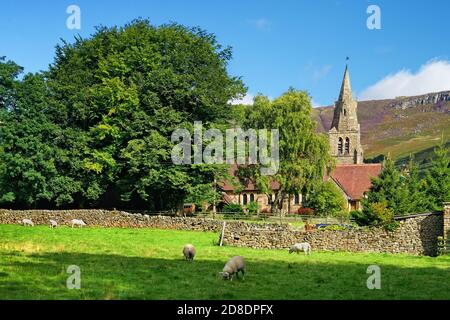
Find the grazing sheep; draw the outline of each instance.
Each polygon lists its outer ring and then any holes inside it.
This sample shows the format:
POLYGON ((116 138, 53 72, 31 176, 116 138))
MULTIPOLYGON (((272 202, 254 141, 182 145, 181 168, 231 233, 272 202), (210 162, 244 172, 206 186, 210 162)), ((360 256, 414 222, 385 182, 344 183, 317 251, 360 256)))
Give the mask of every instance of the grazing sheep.
POLYGON ((194 246, 191 244, 186 244, 183 249, 183 254, 186 260, 192 262, 196 254, 196 250, 194 246))
POLYGON ((25 226, 34 226, 34 224, 31 219, 24 219, 20 222, 25 226))
POLYGON ((297 254, 301 251, 302 251, 307 255, 311 254, 311 247, 309 243, 305 242, 303 243, 297 243, 290 247, 289 252, 290 253, 296 252, 297 254))
POLYGON ((244 281, 246 265, 243 257, 239 256, 236 256, 232 258, 224 265, 223 272, 218 273, 223 277, 224 280, 230 280, 232 281, 233 276, 235 273, 237 277, 240 270, 242 273, 242 278, 244 281))
POLYGON ((80 228, 86 225, 86 224, 83 220, 79 219, 73 219, 70 221, 71 223, 72 228, 76 225, 80 227, 80 228))
POLYGON ((58 224, 57 223, 55 220, 50 219, 49 221, 50 223, 50 228, 56 228, 58 224))

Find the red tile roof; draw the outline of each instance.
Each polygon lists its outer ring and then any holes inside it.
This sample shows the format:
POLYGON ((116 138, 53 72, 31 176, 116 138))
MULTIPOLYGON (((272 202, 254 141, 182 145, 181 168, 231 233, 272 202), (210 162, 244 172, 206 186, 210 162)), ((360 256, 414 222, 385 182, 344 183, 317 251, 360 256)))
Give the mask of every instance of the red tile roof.
MULTIPOLYGON (((330 176, 333 180, 347 195, 351 200, 359 200, 363 198, 365 192, 369 191, 371 184, 371 178, 379 176, 382 169, 382 164, 356 164, 346 165, 342 164, 336 166, 336 167, 330 176)), ((233 192, 236 188, 228 181, 223 181, 219 183, 223 191, 233 192)), ((256 191, 257 189, 253 180, 249 179, 246 184, 244 191, 256 191)), ((237 174, 238 165, 235 164, 230 166, 230 175, 234 176, 237 183, 238 181, 237 174)), ((271 181, 271 189, 275 191, 279 189, 281 185, 276 181, 271 181)), ((328 180, 328 175, 323 179, 328 180)))
POLYGON ((342 165, 337 165, 333 172, 330 175, 333 180, 347 195, 350 199, 355 200, 359 200, 363 198, 365 192, 369 190, 371 186, 371 178, 379 176, 381 172, 382 168, 382 164, 356 164, 348 165, 340 164, 342 165))

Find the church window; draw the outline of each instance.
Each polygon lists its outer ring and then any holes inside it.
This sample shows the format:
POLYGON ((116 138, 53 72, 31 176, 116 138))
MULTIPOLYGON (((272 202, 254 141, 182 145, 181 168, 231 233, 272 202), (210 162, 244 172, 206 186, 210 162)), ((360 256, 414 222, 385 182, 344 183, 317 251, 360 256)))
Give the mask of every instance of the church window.
POLYGON ((341 138, 339 138, 338 143, 338 153, 341 154, 343 153, 343 139, 341 138))
POLYGON ((346 116, 346 109, 342 110, 344 111, 344 116, 346 116))
POLYGON ((348 154, 349 154, 350 146, 350 142, 349 138, 346 138, 345 143, 345 153, 348 154))
POLYGON ((255 200, 254 194, 250 194, 250 202, 254 202, 255 200))
POLYGON ((243 194, 243 205, 247 205, 248 200, 247 195, 248 194, 243 194))
POLYGON ((295 205, 299 205, 300 203, 300 196, 299 194, 295 194, 294 197, 294 203, 295 205))

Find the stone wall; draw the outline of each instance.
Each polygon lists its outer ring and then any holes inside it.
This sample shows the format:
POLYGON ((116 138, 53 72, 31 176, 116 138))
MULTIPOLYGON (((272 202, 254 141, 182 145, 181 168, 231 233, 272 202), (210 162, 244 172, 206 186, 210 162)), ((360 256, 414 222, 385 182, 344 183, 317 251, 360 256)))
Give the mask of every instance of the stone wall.
MULTIPOLYGON (((450 205, 446 205, 445 210, 445 216, 441 213, 420 214, 399 219, 400 227, 392 232, 379 228, 356 229, 343 231, 327 230, 318 230, 311 232, 300 231, 293 229, 287 224, 268 224, 250 223, 235 221, 227 221, 223 241, 225 245, 256 248, 286 249, 296 242, 309 242, 314 250, 321 250, 367 252, 406 253, 416 255, 435 255, 437 251, 437 237, 449 232, 450 228, 450 205)), ((206 218, 182 217, 154 216, 139 214, 132 214, 122 211, 88 210, 5 210, 0 209, 0 224, 16 224, 25 218, 32 219, 36 225, 47 225, 50 219, 56 220, 59 225, 70 225, 70 219, 82 219, 89 226, 139 228, 145 227, 167 229, 220 232, 224 222, 206 218)))
POLYGON ((287 249, 293 244, 299 242, 309 242, 314 250, 348 251, 355 252, 405 253, 415 255, 435 255, 437 251, 437 237, 442 235, 443 213, 432 213, 412 216, 399 219, 400 227, 392 233, 381 228, 365 228, 342 231, 328 230, 317 230, 310 232, 292 230, 287 226, 281 226, 270 228, 262 228, 257 225, 234 225, 227 227, 224 238, 224 243, 228 245, 244 247, 258 248, 287 249))
POLYGON ((56 220, 59 225, 70 225, 70 220, 75 219, 82 219, 88 226, 105 227, 115 227, 138 228, 146 227, 153 228, 203 231, 220 231, 222 225, 220 221, 204 218, 175 217, 163 216, 151 216, 143 214, 133 214, 122 211, 94 210, 4 210, 0 209, 0 224, 16 224, 25 218, 31 219, 36 225, 48 225, 50 219, 56 220))

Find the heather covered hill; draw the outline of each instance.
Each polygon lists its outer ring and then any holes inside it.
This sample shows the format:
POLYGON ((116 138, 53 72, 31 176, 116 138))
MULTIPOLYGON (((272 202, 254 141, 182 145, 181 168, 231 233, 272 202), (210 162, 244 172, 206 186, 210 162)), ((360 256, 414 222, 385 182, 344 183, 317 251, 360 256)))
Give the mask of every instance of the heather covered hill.
MULTIPOLYGON (((361 139, 366 159, 372 158, 390 153, 394 159, 400 159, 409 156, 410 153, 417 154, 424 158, 439 141, 443 133, 445 141, 450 141, 450 92, 445 92, 428 94, 414 97, 402 97, 395 99, 364 101, 358 102, 358 116, 361 129, 361 139)), ((333 106, 314 108, 313 115, 317 119, 319 131, 326 132, 330 127, 333 115, 333 106)))

